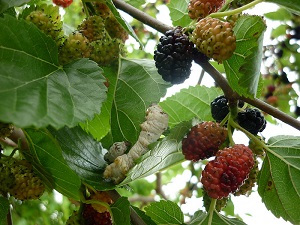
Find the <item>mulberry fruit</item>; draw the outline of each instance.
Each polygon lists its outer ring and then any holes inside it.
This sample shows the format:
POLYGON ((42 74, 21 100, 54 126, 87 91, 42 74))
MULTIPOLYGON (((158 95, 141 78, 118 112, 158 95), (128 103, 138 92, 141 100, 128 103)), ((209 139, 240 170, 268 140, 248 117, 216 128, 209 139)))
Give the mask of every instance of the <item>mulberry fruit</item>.
POLYGON ((253 167, 250 172, 249 176, 248 177, 244 182, 242 186, 238 189, 238 191, 233 194, 236 196, 242 195, 249 196, 252 192, 252 188, 254 187, 257 180, 257 176, 259 171, 258 165, 258 161, 256 160, 255 159, 255 163, 253 167))
MULTIPOLYGON (((110 205, 114 202, 113 201, 108 193, 104 191, 98 191, 96 192, 91 195, 89 199, 95 200, 99 201, 104 202, 110 205)), ((107 209, 105 206, 98 204, 91 204, 92 206, 97 212, 102 213, 108 210, 107 209)))
MULTIPOLYGON (((64 33, 62 29, 62 23, 60 15, 55 13, 55 16, 51 15, 47 13, 45 13, 51 9, 46 9, 45 11, 42 7, 41 9, 33 11, 26 17, 26 20, 34 24, 44 33, 49 36, 56 42, 57 46, 61 45, 64 39, 64 33)), ((54 9, 51 11, 57 11, 58 13, 58 8, 52 7, 54 9)))
POLYGON ((228 99, 223 95, 216 98, 212 101, 210 105, 211 107, 211 114, 214 120, 216 120, 216 122, 220 122, 226 117, 229 112, 228 99))
POLYGON ((105 19, 112 15, 112 13, 108 6, 105 4, 101 2, 95 2, 94 4, 95 6, 96 14, 100 16, 101 18, 105 19))
POLYGON ((59 60, 62 65, 66 64, 76 59, 83 58, 87 58, 90 56, 91 52, 90 44, 87 38, 80 33, 78 32, 74 32, 68 36, 59 50, 59 60))
POLYGON ((82 216, 83 221, 84 219, 84 224, 87 225, 113 225, 110 213, 107 211, 100 213, 95 210, 90 204, 85 204, 83 209, 82 216))
POLYGON ((14 175, 11 171, 9 163, 8 165, 6 164, 0 163, 0 194, 4 195, 2 196, 6 196, 6 195, 9 191, 15 184, 16 183, 14 175))
POLYGON ((249 175, 249 174, 255 163, 253 154, 250 148, 242 144, 237 144, 232 147, 223 149, 218 151, 215 159, 209 162, 205 167, 202 173, 201 181, 205 190, 210 197, 216 199, 220 199, 228 197, 229 194, 236 192, 241 185, 242 185, 249 175))
POLYGON ((105 23, 104 19, 99 16, 95 15, 87 18, 78 26, 78 31, 84 35, 90 42, 103 39, 105 36, 105 23))
POLYGON ((166 32, 165 36, 160 37, 159 42, 157 46, 157 50, 154 51, 154 55, 155 65, 159 73, 165 81, 170 82, 173 84, 179 84, 183 82, 190 76, 193 57, 193 53, 194 43, 190 42, 188 36, 183 33, 181 28, 177 27, 176 29, 170 30, 166 32))
POLYGON ((57 6, 61 6, 61 7, 65 8, 71 5, 73 1, 74 0, 53 0, 53 3, 57 5, 57 6))
POLYGON ((9 191, 9 193, 17 199, 22 200, 34 199, 38 199, 44 192, 45 191, 45 187, 41 180, 34 172, 31 166, 28 161, 24 160, 16 160, 18 161, 14 161, 11 167, 11 172, 13 175, 15 179, 15 184, 9 191))
POLYGON ((127 32, 120 24, 116 19, 114 16, 109 16, 111 17, 107 17, 105 21, 105 28, 109 34, 111 38, 117 38, 123 41, 124 43, 128 38, 129 36, 127 32))
POLYGON ((238 113, 237 117, 237 121, 239 125, 254 135, 257 135, 258 132, 262 132, 265 129, 266 125, 266 121, 263 115, 258 109, 254 108, 255 109, 249 108, 244 111, 238 113))
POLYGON ((197 23, 192 35, 191 39, 196 46, 198 50, 207 56, 207 57, 212 58, 219 63, 221 63, 225 60, 231 57, 236 47, 236 38, 233 32, 232 25, 228 22, 224 22, 218 19, 214 18, 204 18, 197 23))
POLYGON ((187 135, 182 141, 182 152, 187 160, 191 160, 196 161, 208 158, 215 155, 222 143, 226 140, 227 136, 227 129, 221 126, 217 123, 210 121, 208 122, 204 122, 197 125, 191 128, 191 129, 187 135))
POLYGON ((212 13, 216 12, 224 5, 225 1, 226 0, 190 0, 188 7, 188 14, 191 19, 197 19, 195 20, 201 19, 211 14, 212 13))
POLYGON ((122 44, 120 40, 118 39, 112 39, 108 37, 107 37, 100 40, 94 41, 90 43, 91 48, 91 52, 90 59, 91 59, 96 62, 101 66, 107 66, 117 61, 117 60, 122 52, 122 44))

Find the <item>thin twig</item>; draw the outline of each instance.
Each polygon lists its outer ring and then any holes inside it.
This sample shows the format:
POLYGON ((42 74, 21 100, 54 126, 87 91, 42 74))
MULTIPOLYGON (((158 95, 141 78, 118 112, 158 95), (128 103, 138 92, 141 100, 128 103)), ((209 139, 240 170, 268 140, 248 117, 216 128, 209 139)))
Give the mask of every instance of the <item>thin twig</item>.
MULTIPOLYGON (((233 99, 240 99, 260 109, 266 113, 297 129, 300 130, 300 122, 294 118, 284 113, 272 106, 267 104, 260 100, 255 98, 255 99, 246 98, 238 95, 237 93, 232 90, 225 77, 216 70, 208 61, 204 60, 198 60, 194 62, 199 64, 215 81, 223 91, 226 97, 233 99)), ((142 22, 163 33, 173 28, 169 26, 148 15, 140 10, 128 4, 121 0, 113 0, 116 7, 125 12, 129 14, 138 20, 142 22)))
POLYGON ((199 85, 201 85, 205 72, 204 68, 203 70, 202 68, 200 75, 200 76, 197 83, 199 85))
POLYGON ((159 173, 156 173, 156 189, 155 189, 157 194, 161 196, 162 198, 167 199, 167 197, 163 191, 162 188, 162 176, 161 172, 157 172, 159 173))
POLYGON ((9 147, 17 148, 18 146, 15 142, 8 138, 0 138, 0 143, 4 144, 6 146, 11 146, 9 147))
POLYGON ((167 31, 173 29, 173 27, 171 27, 161 22, 145 13, 128 4, 121 0, 113 0, 114 5, 119 9, 127 13, 136 19, 146 24, 160 32, 164 34, 167 31))

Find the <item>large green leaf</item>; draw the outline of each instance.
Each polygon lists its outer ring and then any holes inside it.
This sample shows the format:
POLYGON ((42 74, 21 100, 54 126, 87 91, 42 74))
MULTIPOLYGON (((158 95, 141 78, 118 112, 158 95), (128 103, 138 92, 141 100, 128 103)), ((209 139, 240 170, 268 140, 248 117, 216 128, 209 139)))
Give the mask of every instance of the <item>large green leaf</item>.
POLYGON ((192 21, 188 15, 188 6, 189 0, 173 0, 167 5, 170 11, 170 16, 174 26, 179 26, 184 27, 189 25, 192 21))
POLYGON ((1 196, 0 197, 0 225, 5 225, 7 224, 7 220, 6 220, 8 212, 9 212, 9 203, 8 199, 1 196))
POLYGON ((127 198, 126 197, 122 197, 120 198, 110 206, 113 215, 114 225, 130 225, 130 204, 127 198))
POLYGON ((169 136, 165 138, 160 142, 155 145, 153 149, 152 149, 141 157, 139 161, 128 173, 125 178, 119 185, 121 186, 130 182, 134 180, 149 176, 159 171, 163 170, 185 160, 181 150, 181 140, 192 126, 192 122, 188 121, 187 122, 183 122, 174 127, 170 132, 169 136))
POLYGON ((162 200, 159 202, 155 202, 150 204, 149 206, 145 207, 146 215, 148 215, 152 220, 158 224, 183 224, 184 220, 184 216, 179 206, 175 203, 171 201, 167 200, 162 200))
POLYGON ((22 19, 18 20, 10 16, 5 15, 4 18, 0 18, 0 98, 2 99, 0 103, 0 120, 6 122, 11 122, 20 127, 26 127, 30 126, 43 127, 50 125, 54 127, 59 128, 65 125, 70 126, 74 126, 80 122, 93 117, 96 113, 100 113, 101 104, 106 98, 106 88, 104 84, 105 80, 101 74, 101 70, 96 63, 87 59, 81 59, 67 65, 62 68, 58 64, 58 54, 56 45, 54 41, 39 30, 35 25, 28 23, 22 19))
POLYGON ((266 13, 263 15, 267 18, 272 20, 287 21, 291 20, 293 16, 291 12, 290 12, 284 8, 279 8, 279 9, 273 12, 266 13))
POLYGON ((284 219, 289 221, 294 224, 300 224, 300 216, 299 212, 300 206, 300 136, 277 136, 269 139, 268 144, 269 144, 258 180, 258 192, 266 206, 276 217, 281 217, 284 219))
POLYGON ((49 180, 53 181, 53 187, 58 191, 64 195, 72 198, 78 200, 80 199, 79 191, 81 183, 79 177, 69 167, 63 157, 61 149, 58 143, 51 134, 45 129, 36 130, 38 129, 27 128, 25 132, 30 148, 30 155, 48 172, 44 176, 50 175, 49 180))
POLYGON ((98 190, 106 190, 111 189, 114 187, 112 184, 105 181, 102 175, 107 165, 106 161, 104 159, 104 155, 106 150, 102 148, 101 143, 96 141, 82 129, 79 127, 70 128, 64 127, 63 129, 57 130, 49 128, 50 131, 55 138, 58 142, 62 149, 62 153, 64 158, 71 169, 75 171, 78 176, 86 183, 98 190))
POLYGON ((234 28, 234 32, 236 36, 236 49, 233 55, 229 59, 224 61, 224 65, 226 73, 227 78, 230 85, 234 91, 241 95, 252 98, 256 96, 258 89, 260 78, 260 69, 262 57, 263 31, 264 33, 266 26, 262 18, 258 16, 253 16, 247 15, 241 17, 237 22, 234 28))
POLYGON ((300 15, 300 0, 267 0, 265 1, 275 3, 277 4, 285 7, 292 11, 292 12, 297 14, 300 15))
POLYGON ((20 6, 30 1, 31 0, 13 0, 15 1, 9 0, 0 0, 0 14, 7 10, 8 8, 20 6))
POLYGON ((213 212, 211 223, 209 223, 209 217, 210 215, 201 211, 197 211, 194 215, 192 219, 189 224, 190 225, 209 225, 213 224, 218 225, 246 225, 244 222, 235 218, 229 218, 219 213, 215 210, 213 212))
POLYGON ((113 142, 120 141, 128 141, 132 143, 135 143, 138 137, 140 130, 140 124, 144 122, 146 109, 153 103, 158 103, 161 97, 165 95, 167 87, 169 87, 169 84, 162 80, 161 76, 158 74, 153 60, 142 60, 144 59, 136 60, 122 59, 119 71, 117 84, 115 88, 114 99, 111 115, 111 133, 113 142))
POLYGON ((203 86, 198 85, 194 87, 190 87, 187 89, 183 89, 179 92, 172 96, 161 102, 160 105, 164 111, 169 115, 169 124, 171 127, 183 121, 187 121, 193 118, 197 118, 204 121, 212 120, 210 109, 210 104, 217 96, 222 95, 221 89, 213 87, 210 88, 203 86))
POLYGON ((96 115, 95 116, 92 120, 88 120, 84 122, 86 123, 81 123, 81 126, 97 140, 101 140, 104 137, 110 132, 111 128, 110 123, 111 125, 111 112, 112 106, 114 99, 115 92, 118 76, 118 68, 113 66, 109 67, 103 67, 104 74, 107 80, 108 86, 107 100, 103 103, 101 110, 101 113, 96 115))

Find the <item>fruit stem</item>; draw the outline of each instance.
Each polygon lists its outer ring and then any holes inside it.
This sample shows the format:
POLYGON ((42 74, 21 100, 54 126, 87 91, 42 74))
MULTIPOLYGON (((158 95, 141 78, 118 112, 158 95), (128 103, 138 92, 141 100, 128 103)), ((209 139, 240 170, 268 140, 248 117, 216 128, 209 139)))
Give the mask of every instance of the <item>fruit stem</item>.
POLYGON ((254 135, 242 127, 237 123, 234 120, 230 119, 229 120, 229 124, 233 127, 241 131, 246 134, 249 139, 253 140, 255 144, 265 149, 269 149, 265 143, 264 143, 260 140, 254 135))
POLYGON ((218 12, 210 14, 209 17, 216 18, 218 18, 232 15, 242 13, 243 11, 248 9, 254 6, 259 3, 263 2, 265 0, 256 0, 254 1, 249 3, 239 8, 233 10, 222 12, 218 12))
POLYGON ((233 146, 235 143, 233 139, 233 134, 232 136, 233 132, 232 127, 230 121, 232 121, 232 118, 230 114, 229 113, 228 125, 227 123, 228 136, 230 144, 230 146, 233 146))
POLYGON ((209 208, 209 212, 208 212, 209 214, 208 225, 211 225, 212 223, 213 214, 214 212, 217 200, 218 199, 211 199, 210 207, 209 208))

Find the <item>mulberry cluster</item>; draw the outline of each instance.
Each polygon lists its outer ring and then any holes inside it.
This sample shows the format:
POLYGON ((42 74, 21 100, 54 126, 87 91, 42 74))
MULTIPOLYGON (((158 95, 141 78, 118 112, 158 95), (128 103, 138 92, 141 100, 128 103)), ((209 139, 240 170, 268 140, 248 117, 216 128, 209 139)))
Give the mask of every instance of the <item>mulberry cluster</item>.
POLYGON ((224 5, 225 1, 226 0, 190 0, 188 7, 188 14, 191 19, 195 19, 196 20, 201 19, 211 14, 212 13, 216 12, 224 5))
POLYGON ((202 173, 201 181, 205 190, 210 197, 216 199, 220 199, 225 198, 231 193, 235 193, 248 177, 250 172, 253 167, 255 163, 253 154, 250 148, 241 144, 237 144, 232 147, 227 148, 217 151, 216 158, 208 163, 202 173))
POLYGON ((170 82, 173 84, 178 84, 184 82, 189 76, 191 71, 191 67, 193 58, 193 52, 194 44, 189 41, 189 37, 184 34, 181 27, 176 27, 175 29, 167 31, 166 34, 159 39, 159 43, 157 46, 157 50, 154 51, 154 55, 155 65, 158 70, 158 72, 162 77, 165 81, 170 82))
POLYGON ((14 197, 20 200, 37 199, 45 192, 45 187, 43 183, 39 177, 35 173, 31 165, 28 161, 24 160, 18 160, 14 159, 13 161, 5 165, 3 164, 0 169, 0 181, 1 179, 0 193, 4 194, 5 193, 10 193, 14 197))
POLYGON ((202 19, 197 23, 195 28, 193 31, 191 39, 196 46, 199 51, 207 56, 207 57, 212 58, 219 63, 221 63, 225 60, 231 57, 236 47, 236 38, 233 31, 233 28, 229 22, 224 22, 220 20, 215 18, 211 18, 207 17, 207 18, 202 19))
POLYGON ((58 47, 61 46, 64 40, 64 33, 62 29, 63 25, 60 14, 59 15, 58 7, 52 6, 42 6, 38 8, 37 9, 37 10, 32 11, 26 18, 26 20, 34 24, 43 32, 47 35, 51 37, 56 43, 58 47))
POLYGON ((198 124, 191 129, 187 135, 182 141, 182 152, 187 160, 191 160, 196 161, 208 158, 215 155, 222 143, 226 140, 227 136, 227 129, 221 126, 217 123, 211 121, 205 122, 198 124))

